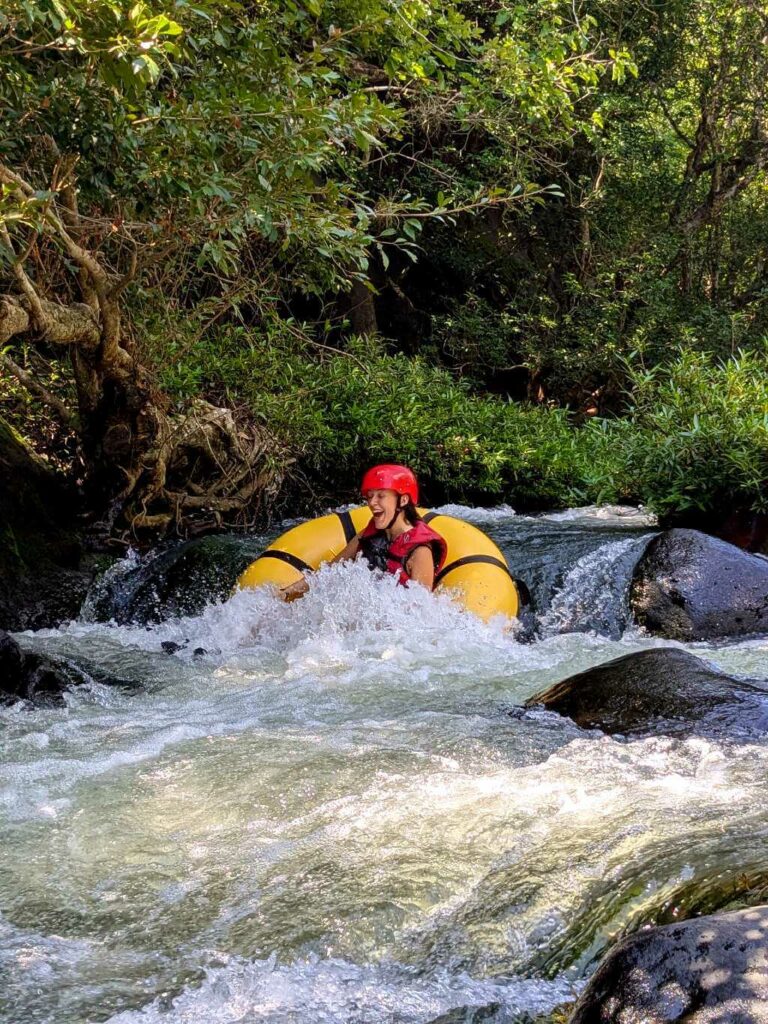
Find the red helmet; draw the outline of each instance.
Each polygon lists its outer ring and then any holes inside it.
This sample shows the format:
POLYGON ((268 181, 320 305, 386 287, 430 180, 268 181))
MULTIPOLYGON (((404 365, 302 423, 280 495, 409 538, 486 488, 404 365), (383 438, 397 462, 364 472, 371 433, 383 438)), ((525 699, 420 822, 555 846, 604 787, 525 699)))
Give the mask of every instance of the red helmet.
POLYGON ((405 466, 394 464, 383 464, 372 467, 364 475, 361 485, 361 490, 363 494, 371 490, 384 489, 393 490, 399 494, 404 494, 409 496, 414 505, 418 504, 418 484, 415 476, 411 470, 405 466))

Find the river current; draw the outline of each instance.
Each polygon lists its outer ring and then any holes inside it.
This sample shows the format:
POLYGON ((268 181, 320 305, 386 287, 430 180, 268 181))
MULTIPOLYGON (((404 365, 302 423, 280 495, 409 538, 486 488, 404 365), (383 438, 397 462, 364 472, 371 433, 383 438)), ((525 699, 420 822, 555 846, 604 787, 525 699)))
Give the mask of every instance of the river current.
MULTIPOLYGON (((446 597, 376 578, 359 564, 325 567, 303 600, 284 606, 265 592, 242 592, 194 617, 148 627, 77 621, 58 629, 17 635, 23 645, 136 680, 134 688, 92 684, 67 693, 63 707, 12 706, 0 710, 0 809, 3 843, 0 865, 0 1021, 131 1024, 414 1024, 539 1020, 575 998, 607 945, 624 930, 651 918, 683 888, 742 871, 768 872, 768 745, 698 737, 610 738, 545 712, 515 710, 531 695, 568 675, 631 651, 661 643, 627 624, 627 590, 632 567, 655 527, 642 514, 620 509, 590 509, 534 519, 499 510, 444 509, 473 520, 493 536, 534 592, 539 614, 533 641, 465 614, 446 597), (162 651, 164 640, 185 645, 174 655, 162 651)), ((768 637, 734 644, 690 645, 690 651, 737 675, 768 679, 768 637)))

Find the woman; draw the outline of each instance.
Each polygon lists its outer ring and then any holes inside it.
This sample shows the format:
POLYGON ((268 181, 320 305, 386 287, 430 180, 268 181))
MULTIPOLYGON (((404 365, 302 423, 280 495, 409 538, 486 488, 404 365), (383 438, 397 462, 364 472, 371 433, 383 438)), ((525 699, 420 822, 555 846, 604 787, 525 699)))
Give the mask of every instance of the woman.
MULTIPOLYGON (((418 484, 412 471, 403 465, 382 464, 368 470, 362 480, 361 491, 372 514, 371 522, 332 560, 337 562, 364 557, 371 568, 389 572, 397 576, 400 584, 405 585, 412 580, 433 590, 436 576, 444 564, 447 548, 444 539, 423 521, 417 512, 418 484)), ((310 588, 305 578, 281 590, 281 595, 286 601, 298 597, 310 588)))

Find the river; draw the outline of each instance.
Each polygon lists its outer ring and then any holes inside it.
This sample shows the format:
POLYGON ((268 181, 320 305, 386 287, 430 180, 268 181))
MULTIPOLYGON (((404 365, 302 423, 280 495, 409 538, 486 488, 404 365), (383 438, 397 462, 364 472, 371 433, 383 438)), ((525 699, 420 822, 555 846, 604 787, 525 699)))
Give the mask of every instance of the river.
MULTIPOLYGON (((448 509, 469 517, 497 540, 538 601, 537 633, 533 642, 465 614, 446 597, 377 580, 360 564, 324 568, 303 600, 283 606, 264 592, 244 592, 193 617, 145 627, 83 621, 17 637, 24 647, 68 657, 138 681, 130 688, 93 684, 68 693, 62 707, 11 706, 1 710, 0 805, 4 841, 0 868, 0 1020, 5 1023, 218 1024, 396 1024, 540 1020, 575 997, 610 940, 667 905, 681 887, 743 870, 768 871, 768 746, 701 738, 609 738, 547 713, 514 710, 537 690, 589 666, 658 643, 627 623, 627 589, 632 567, 654 527, 642 514, 623 509, 590 509, 532 519, 500 510, 448 509), (173 656, 161 650, 164 640, 186 645, 173 656)), ((768 678, 768 638, 732 643, 687 648, 732 673, 768 678)))

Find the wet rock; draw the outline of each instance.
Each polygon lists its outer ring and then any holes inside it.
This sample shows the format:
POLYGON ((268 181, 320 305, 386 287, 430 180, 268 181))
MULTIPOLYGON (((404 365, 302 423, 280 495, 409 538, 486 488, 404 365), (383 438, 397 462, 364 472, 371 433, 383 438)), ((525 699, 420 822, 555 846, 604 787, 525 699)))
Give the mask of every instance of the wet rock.
POLYGON ((626 655, 570 677, 529 699, 525 707, 538 705, 570 718, 582 728, 598 728, 609 734, 683 733, 704 732, 735 737, 768 734, 768 691, 750 682, 736 679, 711 667, 691 654, 676 648, 655 648, 626 655))
POLYGON ((688 529, 671 529, 653 539, 638 562, 633 576, 630 599, 637 622, 654 634, 683 641, 704 640, 719 637, 768 632, 768 559, 747 553, 725 541, 688 529))
POLYGON ((98 593, 89 597, 89 612, 96 621, 115 620, 118 624, 159 622, 171 617, 199 614, 208 603, 224 599, 230 594, 241 573, 265 549, 263 538, 240 537, 231 535, 213 535, 174 545, 139 563, 133 569, 104 579, 98 593))
POLYGON ((123 679, 98 671, 86 672, 69 661, 51 658, 22 648, 7 632, 0 630, 0 703, 13 703, 18 700, 29 700, 39 704, 59 703, 64 692, 72 687, 95 681, 108 685, 136 688, 136 681, 123 679))
POLYGON ((85 676, 73 666, 58 663, 41 655, 23 650, 14 639, 5 632, 0 631, 0 700, 6 703, 21 699, 43 702, 54 699, 71 686, 82 684, 87 681, 85 676))
POLYGON ((661 901, 654 906, 652 896, 643 904, 635 921, 635 928, 644 925, 662 926, 706 915, 764 905, 768 900, 768 867, 763 863, 745 864, 741 856, 735 855, 731 864, 720 861, 692 879, 680 882, 672 888, 665 887, 660 891, 661 901))
POLYGON ((622 941, 607 954, 580 998, 569 1024, 659 1024, 682 1020, 692 1024, 768 1024, 768 907, 763 906, 729 913, 709 916, 640 932, 622 941))

